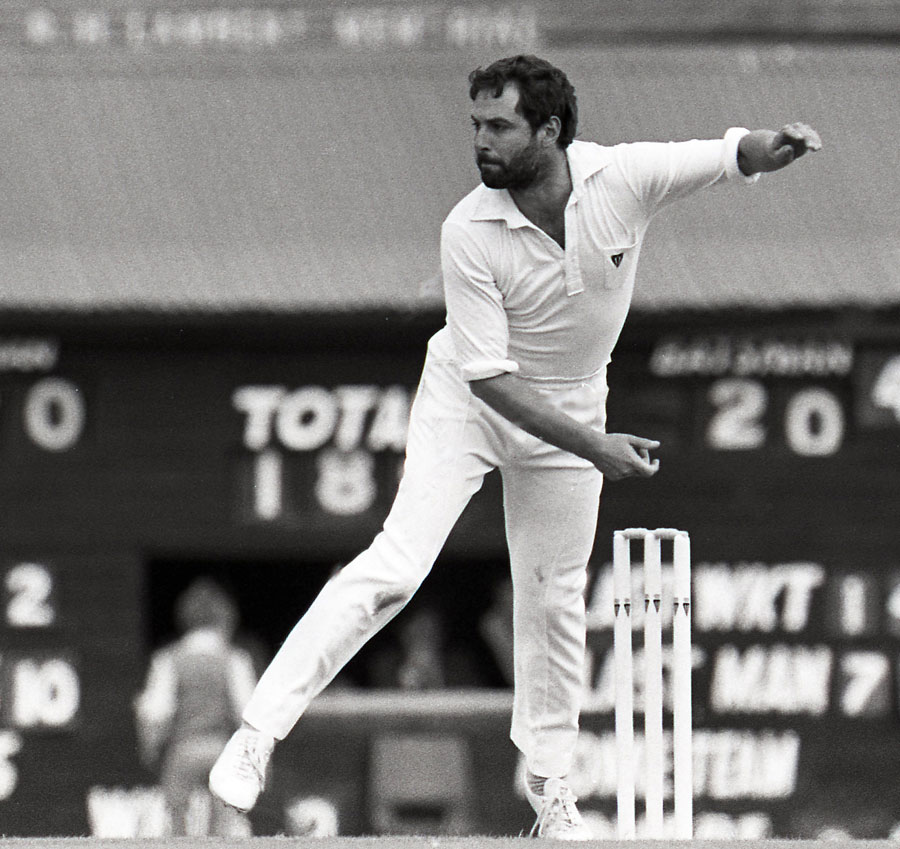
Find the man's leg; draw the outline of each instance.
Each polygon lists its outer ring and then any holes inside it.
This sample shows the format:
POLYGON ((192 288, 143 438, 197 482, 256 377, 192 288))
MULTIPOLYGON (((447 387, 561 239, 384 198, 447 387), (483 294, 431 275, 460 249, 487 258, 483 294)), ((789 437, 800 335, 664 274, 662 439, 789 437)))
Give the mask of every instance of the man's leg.
POLYGON ((411 415, 405 468, 395 501, 383 528, 370 547, 332 577, 289 635, 260 680, 242 716, 249 724, 282 740, 311 701, 374 634, 390 621, 408 602, 430 570, 451 529, 491 466, 485 461, 480 424, 471 413, 472 395, 447 364, 427 364, 411 415))
POLYGON ((585 621, 584 595, 587 563, 594 543, 602 477, 594 467, 578 463, 575 458, 558 451, 564 465, 557 467, 519 466, 503 469, 507 530, 514 587, 515 694, 511 738, 525 756, 529 772, 547 778, 561 778, 567 775, 574 754, 584 685, 585 621))
POLYGON ((308 705, 368 640, 404 607, 428 573, 454 524, 492 464, 480 417, 473 409, 474 398, 451 364, 427 361, 411 414, 406 464, 394 504, 382 530, 370 547, 330 579, 287 638, 260 679, 242 715, 245 723, 268 737, 260 749, 258 739, 251 741, 251 751, 233 737, 211 775, 212 791, 237 808, 249 809, 255 803, 273 739, 284 739, 308 705), (240 768, 248 780, 232 779, 240 768))
POLYGON ((541 837, 572 841, 591 840, 594 836, 577 809, 577 800, 565 780, 574 758, 584 683, 586 565, 594 542, 602 476, 594 467, 580 466, 574 457, 557 452, 562 467, 517 467, 504 469, 504 492, 515 598, 514 619, 515 691, 511 737, 525 757, 527 768, 525 792, 537 815, 532 834, 541 837))

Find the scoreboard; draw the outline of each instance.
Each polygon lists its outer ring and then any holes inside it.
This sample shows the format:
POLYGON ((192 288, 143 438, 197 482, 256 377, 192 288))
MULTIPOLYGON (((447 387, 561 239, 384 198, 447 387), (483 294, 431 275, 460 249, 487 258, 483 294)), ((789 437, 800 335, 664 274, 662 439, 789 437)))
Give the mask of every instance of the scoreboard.
MULTIPOLYGON (((407 419, 428 337, 442 317, 430 314, 119 318, 17 320, 0 334, 0 816, 7 834, 97 834, 104 806, 131 804, 155 781, 137 762, 132 707, 151 649, 171 635, 170 608, 176 589, 201 568, 232 581, 246 626, 271 651, 333 568, 369 544, 389 508, 401 470, 407 419)), ((694 563, 695 765, 698 825, 746 836, 802 836, 836 810, 853 836, 886 837, 900 820, 889 790, 900 761, 897 706, 900 651, 900 533, 896 469, 900 460, 900 333, 887 315, 822 313, 633 315, 610 366, 609 428, 660 439, 661 472, 653 479, 609 483, 604 492, 588 597, 591 665, 578 793, 598 823, 612 817, 609 564, 612 530, 630 526, 676 526, 691 532, 694 563)), ((492 474, 459 523, 423 592, 451 618, 485 610, 490 586, 507 571, 499 488, 492 474), (461 602, 460 581, 476 589, 461 602)), ((519 833, 521 812, 512 806, 509 822, 477 823, 488 833, 519 833)), ((493 745, 504 747, 508 716, 500 711, 493 745)))

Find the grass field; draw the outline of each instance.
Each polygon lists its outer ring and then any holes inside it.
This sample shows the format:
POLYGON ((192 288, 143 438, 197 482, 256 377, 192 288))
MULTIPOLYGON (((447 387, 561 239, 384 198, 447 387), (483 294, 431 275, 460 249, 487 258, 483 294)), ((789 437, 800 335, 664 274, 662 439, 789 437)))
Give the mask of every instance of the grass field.
MULTIPOLYGON (((462 837, 408 836, 382 836, 378 837, 299 838, 295 837, 259 837, 240 840, 229 840, 213 838, 143 839, 49 838, 0 838, 0 849, 91 849, 91 844, 97 844, 98 849, 169 849, 174 845, 189 847, 199 846, 222 849, 287 849, 288 844, 293 849, 461 849, 471 847, 479 849, 520 849, 532 841, 528 838, 466 836, 462 837)), ((886 840, 822 841, 780 839, 755 841, 703 840, 689 841, 690 849, 828 849, 840 847, 850 849, 895 849, 897 843, 886 840)), ((664 846, 685 846, 685 842, 644 840, 630 841, 606 840, 579 845, 601 847, 605 849, 659 849, 664 846)), ((543 844, 566 845, 561 841, 542 841, 543 844)))

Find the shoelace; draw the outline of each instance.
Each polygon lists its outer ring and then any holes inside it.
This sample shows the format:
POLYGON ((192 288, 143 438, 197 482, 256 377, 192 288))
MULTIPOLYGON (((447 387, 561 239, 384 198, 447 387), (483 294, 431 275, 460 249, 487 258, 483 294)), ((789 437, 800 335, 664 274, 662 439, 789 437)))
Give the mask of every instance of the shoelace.
POLYGON ((575 803, 577 799, 568 787, 563 786, 552 796, 546 797, 530 834, 531 837, 540 836, 545 824, 559 815, 563 818, 567 824, 573 827, 577 825, 580 819, 575 803))
POLYGON ((265 780, 264 759, 263 753, 258 746, 254 745, 257 741, 248 734, 241 737, 237 763, 237 771, 241 776, 256 780, 262 789, 265 780))

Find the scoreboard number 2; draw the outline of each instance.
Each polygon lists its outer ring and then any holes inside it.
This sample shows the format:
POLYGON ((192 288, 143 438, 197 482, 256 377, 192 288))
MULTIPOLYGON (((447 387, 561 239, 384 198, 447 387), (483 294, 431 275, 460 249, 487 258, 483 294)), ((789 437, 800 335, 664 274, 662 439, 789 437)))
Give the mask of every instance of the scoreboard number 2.
POLYGON ((761 421, 769 404, 765 388, 757 381, 738 379, 722 379, 714 382, 709 389, 708 397, 715 410, 707 428, 707 442, 715 450, 749 450, 761 447, 765 443, 766 431, 761 421))
POLYGON ((6 573, 4 583, 7 595, 5 614, 6 623, 11 627, 22 628, 40 628, 52 626, 56 619, 56 611, 52 600, 53 592, 53 578, 48 567, 37 563, 25 562, 14 566, 6 573))

